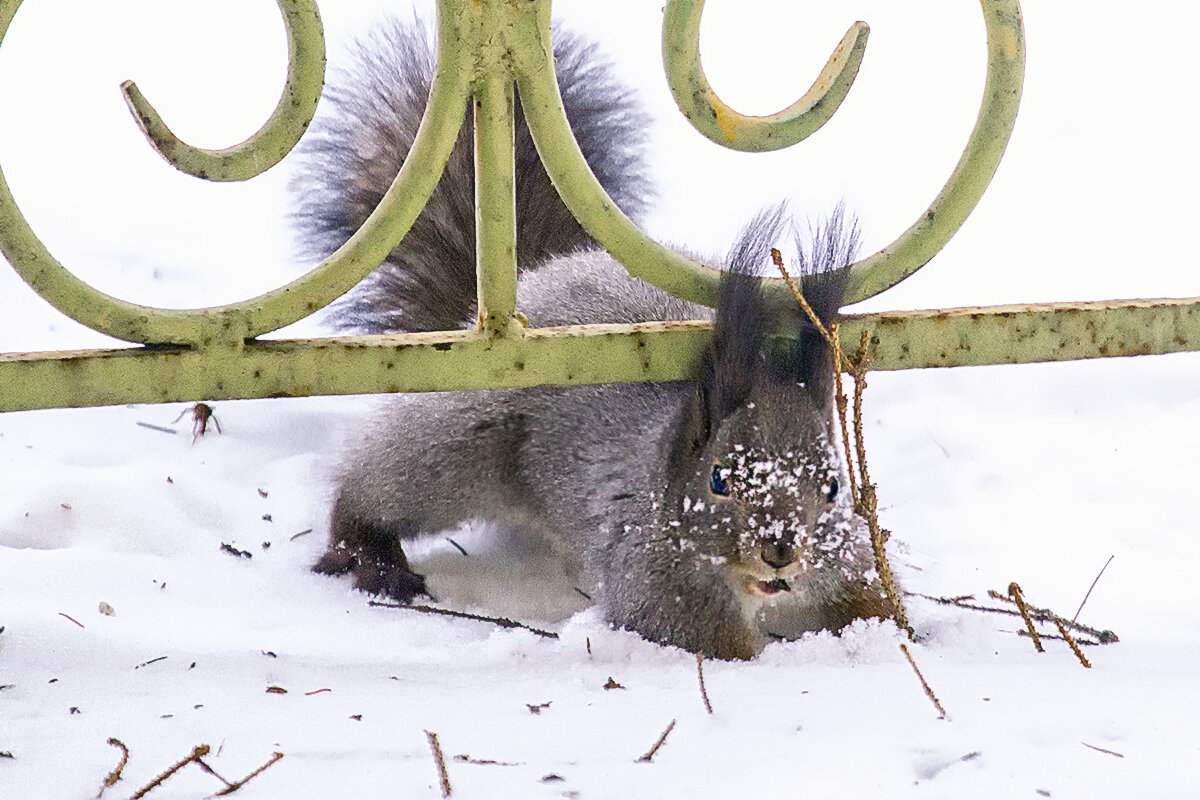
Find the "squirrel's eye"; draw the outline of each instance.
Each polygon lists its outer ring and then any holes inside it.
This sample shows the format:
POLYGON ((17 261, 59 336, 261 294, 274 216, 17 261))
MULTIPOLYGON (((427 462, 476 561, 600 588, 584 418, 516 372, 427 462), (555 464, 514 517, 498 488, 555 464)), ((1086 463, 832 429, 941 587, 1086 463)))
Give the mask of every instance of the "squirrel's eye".
POLYGON ((827 499, 827 502, 831 503, 835 501, 837 495, 839 490, 839 484, 837 478, 831 478, 826 495, 827 499))
POLYGON ((710 487, 713 494, 720 496, 728 496, 730 492, 729 482, 730 470, 719 464, 713 466, 710 479, 710 487))

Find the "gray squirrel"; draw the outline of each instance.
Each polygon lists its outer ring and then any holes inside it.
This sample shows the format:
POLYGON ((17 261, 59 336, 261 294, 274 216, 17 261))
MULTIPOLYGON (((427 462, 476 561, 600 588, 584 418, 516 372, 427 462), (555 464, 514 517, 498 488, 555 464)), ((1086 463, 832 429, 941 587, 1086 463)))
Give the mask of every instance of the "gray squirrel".
MULTIPOLYGON (((685 302, 635 278, 587 237, 562 204, 541 165, 517 104, 518 307, 533 326, 712 319, 713 336, 690 381, 530 388, 401 395, 391 401, 344 460, 333 510, 329 548, 312 569, 322 574, 352 574, 356 588, 408 602, 427 593, 425 578, 410 567, 404 543, 477 519, 518 548, 548 552, 566 580, 599 604, 608 622, 656 642, 723 659, 752 658, 771 640, 823 629, 838 631, 854 619, 889 616, 865 526, 853 511, 834 413, 832 352, 798 309, 776 309, 765 302, 757 272, 778 240, 793 237, 804 294, 821 319, 830 320, 839 308, 858 233, 838 209, 806 242, 796 234, 783 206, 763 211, 746 226, 724 261, 716 311, 685 302)), ((301 168, 292 182, 299 235, 306 255, 324 257, 356 231, 392 181, 412 142, 429 90, 433 55, 422 25, 391 21, 358 47, 357 62, 326 90, 327 107, 300 145, 301 168)), ((473 154, 468 124, 427 209, 388 259, 341 306, 340 326, 372 333, 462 328, 475 324, 473 154)), ((556 71, 571 128, 594 174, 623 211, 637 219, 650 201, 641 149, 645 117, 592 43, 556 29, 556 71)))

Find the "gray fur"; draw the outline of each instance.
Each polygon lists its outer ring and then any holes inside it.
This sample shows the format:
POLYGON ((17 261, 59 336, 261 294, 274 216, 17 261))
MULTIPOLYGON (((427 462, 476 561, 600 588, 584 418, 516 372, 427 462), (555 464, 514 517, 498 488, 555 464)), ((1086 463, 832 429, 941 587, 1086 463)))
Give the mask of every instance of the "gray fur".
MULTIPOLYGON (((858 232, 837 213, 806 242, 792 233, 781 206, 752 219, 727 258, 716 312, 681 301, 633 277, 603 251, 588 248, 552 258, 521 275, 517 302, 534 326, 714 318, 714 336, 691 381, 421 394, 395 397, 344 461, 333 514, 330 547, 314 569, 333 574, 352 572, 358 588, 408 601, 426 591, 424 579, 410 568, 402 544, 470 520, 485 520, 515 549, 550 553, 565 580, 596 598, 610 622, 662 643, 721 658, 753 658, 773 636, 793 637, 806 630, 839 629, 856 618, 886 614, 865 529, 851 508, 832 405, 831 353, 797 309, 770 310, 756 274, 779 239, 794 238, 805 293, 823 320, 837 312, 858 232), (714 467, 730 492, 719 492, 714 467)), ((432 292, 475 294, 425 256, 389 267, 411 267, 432 292)), ((443 301, 429 312, 410 294, 403 303, 404 328, 439 317, 443 301)), ((379 173, 359 172, 347 179, 352 185, 380 178, 379 173)), ((552 190, 545 185, 533 206, 553 204, 552 190)), ((621 141, 627 130, 616 129, 595 143, 621 141)), ((342 105, 355 105, 355 89, 341 88, 342 105)), ((416 240, 410 251, 436 253, 436 246, 416 240)), ((326 200, 330 208, 358 201, 336 195, 326 200)), ((420 117, 412 108, 380 124, 420 117)), ((442 180, 466 182, 466 173, 456 169, 442 180)), ((320 211, 313 225, 322 225, 332 214, 320 211)), ((357 112, 372 111, 366 99, 357 112)))
MULTIPOLYGON (((289 188, 298 202, 293 217, 303 259, 323 259, 345 243, 376 207, 410 151, 430 89, 434 57, 424 25, 388 18, 357 44, 352 65, 332 73, 319 114, 297 148, 298 169, 289 188)), ((454 329, 475 323, 474 144, 469 110, 442 178, 407 236, 376 271, 341 303, 337 324, 344 329, 369 333, 454 329)), ((567 32, 555 30, 556 71, 566 112, 577 142, 601 185, 626 214, 637 220, 648 205, 651 193, 643 147, 648 120, 634 99, 633 90, 618 81, 594 44, 567 32)), ((535 267, 548 258, 593 244, 554 191, 525 124, 518 97, 515 130, 517 190, 517 259, 522 269, 535 267)))

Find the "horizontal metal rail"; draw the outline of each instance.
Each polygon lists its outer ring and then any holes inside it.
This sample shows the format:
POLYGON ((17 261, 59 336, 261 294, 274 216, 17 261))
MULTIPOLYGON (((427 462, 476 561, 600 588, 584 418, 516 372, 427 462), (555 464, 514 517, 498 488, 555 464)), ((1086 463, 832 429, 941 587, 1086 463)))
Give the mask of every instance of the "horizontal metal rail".
MULTIPOLYGON (((698 321, 540 328, 518 338, 495 338, 478 331, 255 341, 247 344, 241 353, 221 359, 182 348, 142 348, 0 355, 0 375, 6 388, 0 392, 0 410, 180 401, 475 389, 556 384, 570 385, 688 378, 708 339, 712 324, 698 321)), ((862 329, 872 332, 871 370, 889 370, 1058 361, 1170 353, 1200 349, 1200 298, 1022 305, 848 315, 840 330, 846 342, 858 342, 862 329)))

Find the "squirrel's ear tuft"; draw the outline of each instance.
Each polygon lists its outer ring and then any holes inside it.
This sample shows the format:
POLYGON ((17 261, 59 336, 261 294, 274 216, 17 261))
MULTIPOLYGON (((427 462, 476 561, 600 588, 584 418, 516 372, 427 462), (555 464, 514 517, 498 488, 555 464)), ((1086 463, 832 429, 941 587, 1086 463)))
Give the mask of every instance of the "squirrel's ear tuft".
POLYGON ((789 269, 821 323, 826 326, 835 318, 842 303, 849 274, 848 267, 857 252, 859 234, 856 221, 847 219, 840 203, 825 222, 813 226, 805 237, 794 228, 784 203, 760 211, 741 232, 729 254, 718 291, 713 335, 698 372, 696 396, 703 422, 696 429, 707 433, 746 402, 756 382, 803 383, 822 403, 832 392, 832 350, 804 312, 796 304, 770 307, 763 293, 762 269, 771 264, 771 248, 787 238, 793 239, 795 252, 789 269))
POLYGON ((719 285, 713 336, 703 359, 698 379, 700 392, 713 425, 726 417, 746 401, 756 374, 761 368, 763 347, 774 325, 767 312, 759 268, 770 261, 770 250, 785 234, 789 226, 786 205, 780 204, 758 213, 743 229, 731 250, 719 285))
MULTIPOLYGON (((790 263, 785 263, 811 309, 826 330, 837 317, 844 298, 849 275, 849 266, 857 253, 859 236, 856 220, 846 220, 843 206, 839 204, 826 220, 810 227, 806 236, 794 230, 794 254, 790 263)), ((833 392, 833 353, 825 339, 807 314, 796 304, 789 304, 772 329, 773 334, 765 348, 767 369, 776 380, 803 383, 818 401, 824 402, 833 392)))
MULTIPOLYGON (((856 219, 846 219, 844 207, 840 202, 827 219, 811 228, 807 240, 797 232, 795 236, 795 259, 801 291, 823 326, 828 330, 829 324, 836 319, 844 298, 849 275, 849 267, 856 256, 859 244, 859 231, 856 219)), ((787 364, 788 372, 811 389, 818 398, 829 396, 833 390, 833 352, 822 335, 804 312, 797 309, 799 333, 796 339, 796 357, 787 364)))

